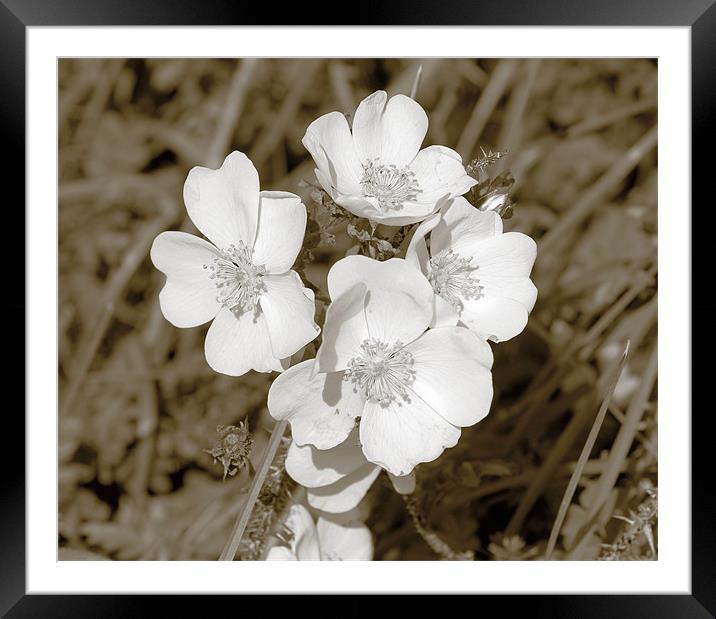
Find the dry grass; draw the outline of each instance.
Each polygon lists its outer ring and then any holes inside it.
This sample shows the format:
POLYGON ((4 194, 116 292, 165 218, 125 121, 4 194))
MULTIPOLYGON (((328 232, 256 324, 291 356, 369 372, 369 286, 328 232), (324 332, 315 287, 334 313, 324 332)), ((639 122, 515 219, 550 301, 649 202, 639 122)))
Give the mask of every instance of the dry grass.
MULTIPOLYGON (((188 169, 195 165, 217 166, 231 149, 246 151, 259 169, 263 188, 297 191, 309 205, 312 164, 299 139, 317 115, 337 109, 350 114, 361 99, 378 88, 409 94, 419 65, 422 71, 417 97, 431 118, 427 142, 455 147, 468 161, 483 147, 510 151, 497 165, 515 175, 515 215, 505 226, 537 238, 539 251, 533 277, 541 293, 525 334, 495 348, 495 399, 488 419, 465 432, 458 446, 418 471, 419 488, 409 507, 381 480, 368 496, 377 559, 434 559, 441 546, 477 559, 542 559, 570 479, 628 339, 630 351, 593 446, 581 461, 552 559, 655 559, 649 536, 656 538, 657 435, 656 396, 656 63, 648 60, 249 60, 85 60, 61 60, 59 125, 60 387, 60 544, 65 558, 160 559, 218 559, 249 491, 250 477, 246 469, 222 482, 222 470, 204 450, 213 445, 216 426, 247 420, 254 435, 253 465, 260 467, 272 424, 265 407, 270 376, 253 373, 238 379, 213 374, 203 359, 204 329, 175 330, 161 316, 156 298, 163 281, 147 258, 153 237, 163 229, 193 229, 185 216, 180 192, 188 169)), ((337 229, 334 245, 321 236, 305 275, 322 291, 328 267, 354 242, 337 229)), ((276 493, 287 491, 276 478, 276 493)))

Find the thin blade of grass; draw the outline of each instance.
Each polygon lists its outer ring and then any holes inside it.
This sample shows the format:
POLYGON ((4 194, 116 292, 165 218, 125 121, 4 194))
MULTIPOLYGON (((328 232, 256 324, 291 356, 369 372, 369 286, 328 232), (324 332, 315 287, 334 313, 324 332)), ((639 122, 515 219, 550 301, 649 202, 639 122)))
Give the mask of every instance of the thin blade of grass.
POLYGON ((657 98, 651 97, 644 100, 634 102, 604 114, 586 119, 583 121, 570 127, 567 133, 568 137, 577 137, 589 133, 598 131, 618 122, 626 119, 632 116, 647 112, 657 107, 657 98))
POLYGON ((415 79, 411 88, 410 97, 415 100, 420 83, 423 69, 421 63, 418 67, 416 74, 415 79))
MULTIPOLYGON (((610 308, 602 315, 586 333, 574 339, 560 354, 558 359, 553 359, 543 367, 534 383, 536 385, 534 393, 530 387, 525 393, 525 398, 517 404, 525 403, 524 410, 513 431, 505 443, 505 453, 510 453, 532 427, 536 415, 559 384, 567 370, 573 366, 575 362, 587 362, 595 352, 601 342, 600 337, 623 312, 628 305, 651 283, 656 272, 656 265, 652 265, 651 269, 645 273, 641 272, 634 275, 634 282, 610 308)), ((520 410, 516 405, 513 410, 520 410)))
POLYGON ((339 102, 340 110, 345 114, 353 114, 355 110, 355 98, 351 87, 348 68, 344 62, 340 60, 336 60, 331 62, 328 66, 331 83, 335 98, 339 102))
POLYGON ((575 469, 570 479, 566 489, 550 534, 545 555, 545 560, 549 560, 555 547, 558 536, 585 466, 602 426, 610 401, 626 363, 631 342, 627 341, 623 354, 612 370, 613 374, 612 379, 582 450, 575 469))
POLYGON ((252 513, 254 505, 258 497, 269 469, 272 463, 285 431, 288 422, 284 420, 277 423, 274 427, 260 467, 252 481, 247 498, 242 511, 236 521, 231 534, 219 558, 220 561, 233 561, 252 513))
POLYGON ((585 429, 590 418, 588 407, 581 407, 574 415, 565 429, 561 434, 540 467, 539 471, 523 495, 512 517, 504 531, 504 535, 508 537, 518 534, 531 510, 556 472, 569 450, 585 429))
POLYGON ((654 126, 640 138, 626 151, 612 165, 574 204, 539 241, 538 250, 540 255, 549 254, 559 242, 590 215, 592 211, 605 201, 615 192, 626 177, 657 144, 658 128, 654 126))
POLYGON ((125 255, 119 267, 113 272, 100 300, 95 324, 79 345, 76 364, 60 405, 59 414, 61 418, 73 413, 74 404, 94 359, 112 319, 119 298, 131 279, 146 257, 156 236, 167 228, 176 217, 175 203, 165 196, 160 199, 161 211, 155 220, 147 224, 146 228, 136 238, 131 248, 125 255))
POLYGON ((316 76, 324 63, 323 59, 308 58, 302 59, 300 67, 294 74, 291 86, 278 111, 275 115, 271 123, 267 125, 257 139, 248 156, 256 168, 260 169, 268 161, 278 145, 285 136, 302 103, 316 76))
POLYGON ((456 150, 461 156, 464 162, 469 161, 486 124, 509 85, 519 64, 517 60, 511 59, 505 59, 499 61, 492 73, 489 80, 476 104, 470 117, 458 142, 456 150))
POLYGON ((514 158, 522 139, 523 127, 523 118, 535 84, 540 65, 542 59, 528 59, 524 61, 525 78, 516 86, 507 106, 504 122, 497 140, 498 149, 507 153, 507 157, 503 157, 494 167, 494 173, 497 174, 506 170, 514 158))
MULTIPOLYGON (((658 361, 658 351, 655 343, 650 354, 649 360, 641 382, 637 392, 633 395, 621 428, 614 442, 605 466, 599 479, 596 483, 596 488, 593 500, 584 519, 585 523, 579 530, 573 543, 575 550, 597 527, 600 514, 627 460, 629 450, 634 440, 650 394, 656 380, 658 361)), ((571 560, 571 555, 565 559, 571 560)))
POLYGON ((591 519, 599 511, 606 500, 618 477, 624 461, 633 442, 657 376, 658 358, 658 345, 654 344, 641 382, 628 407, 624 422, 615 440, 608 459, 607 464, 599 480, 594 501, 589 512, 587 520, 591 519))
POLYGON ((236 127, 243 112, 249 91, 255 74, 259 64, 259 59, 247 58, 242 60, 233 75, 223 108, 223 112, 218 121, 212 140, 208 145, 206 159, 210 168, 219 167, 226 156, 236 127))

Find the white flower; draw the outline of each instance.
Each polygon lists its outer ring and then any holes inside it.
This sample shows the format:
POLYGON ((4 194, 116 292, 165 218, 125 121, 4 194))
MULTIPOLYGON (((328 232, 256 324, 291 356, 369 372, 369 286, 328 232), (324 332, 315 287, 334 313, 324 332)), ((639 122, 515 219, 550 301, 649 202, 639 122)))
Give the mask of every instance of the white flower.
MULTIPOLYGON (((285 463, 286 472, 298 483, 305 487, 307 492, 307 500, 310 506, 321 511, 335 514, 349 511, 356 508, 378 476, 381 470, 379 466, 368 461, 362 451, 359 438, 359 431, 356 427, 344 442, 337 446, 326 450, 319 450, 310 445, 300 446, 293 441, 290 445, 285 463)), ((404 494, 411 494, 415 487, 415 474, 399 477, 388 474, 397 492, 404 494)))
POLYGON ((260 192, 257 172, 250 160, 241 152, 232 152, 217 171, 195 166, 189 173, 184 188, 184 199, 190 219, 211 242, 183 232, 163 232, 155 240, 150 253, 154 265, 168 277, 158 298, 165 318, 178 327, 194 327, 212 320, 205 342, 206 360, 215 371, 235 376, 241 375, 252 369, 263 372, 284 370, 282 362, 315 338, 320 331, 313 321, 315 305, 312 291, 304 287, 297 273, 290 270, 302 245, 306 223, 306 210, 299 197, 287 192, 260 192))
POLYGON ((310 513, 303 505, 295 504, 290 507, 288 516, 284 524, 286 541, 286 545, 273 546, 267 553, 266 560, 271 561, 321 561, 370 561, 373 555, 373 543, 369 529, 362 523, 358 521, 343 523, 320 516, 315 523, 310 513))
POLYGON ((426 331, 433 317, 433 290, 425 277, 403 259, 381 262, 362 256, 350 256, 337 262, 328 274, 328 287, 332 302, 327 311, 322 345, 315 360, 297 364, 275 380, 268 394, 268 407, 273 418, 290 420, 294 441, 300 445, 310 444, 319 449, 328 449, 342 443, 348 436, 360 416, 359 439, 366 458, 397 476, 408 475, 418 463, 436 459, 445 448, 456 445, 462 427, 475 424, 488 413, 492 397, 491 367, 493 354, 486 341, 466 328, 447 326, 426 331))
POLYGON ((458 320, 477 333, 495 341, 505 341, 519 334, 524 328, 537 297, 537 289, 529 278, 536 256, 536 244, 529 236, 518 232, 503 233, 503 223, 499 215, 493 211, 484 212, 475 208, 464 198, 458 197, 443 207, 440 213, 423 222, 416 231, 407 251, 406 259, 423 272, 430 282, 435 293, 436 319, 437 324, 455 324, 458 320), (431 231, 429 254, 424 238, 431 231))
POLYGON ((389 99, 384 91, 378 91, 363 100, 356 110, 352 125, 352 134, 345 116, 338 112, 332 112, 320 117, 309 126, 303 139, 303 144, 311 154, 317 166, 316 175, 322 186, 337 203, 355 215, 377 222, 392 225, 403 225, 420 221, 435 211, 442 199, 462 195, 478 182, 466 174, 460 155, 451 149, 441 146, 433 146, 420 150, 428 125, 428 119, 422 107, 410 97, 398 94, 389 99))

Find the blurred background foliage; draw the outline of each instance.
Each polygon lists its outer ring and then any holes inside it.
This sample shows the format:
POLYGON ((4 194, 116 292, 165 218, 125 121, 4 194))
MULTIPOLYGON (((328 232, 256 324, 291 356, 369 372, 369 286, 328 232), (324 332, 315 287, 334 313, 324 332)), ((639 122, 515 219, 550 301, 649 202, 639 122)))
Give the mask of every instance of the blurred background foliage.
MULTIPOLYGON (((418 469, 418 491, 408 507, 381 476, 366 499, 378 560, 436 560, 432 537, 478 560, 542 559, 566 486, 629 339, 631 346, 597 440, 584 467, 552 559, 655 559, 657 434, 656 411, 657 256, 656 61, 647 59, 360 59, 247 59, 60 59, 59 64, 59 542, 61 559, 216 560, 246 495, 249 477, 247 467, 223 481, 223 469, 210 455, 218 427, 246 421, 253 435, 252 466, 258 466, 273 422, 265 409, 271 375, 252 373, 237 379, 212 373, 203 356, 205 328, 178 330, 164 320, 156 299, 164 280, 147 259, 152 240, 163 229, 195 230, 185 216, 181 187, 192 165, 218 166, 231 149, 246 152, 259 170, 262 188, 299 192, 312 213, 313 164, 300 141, 310 121, 334 109, 350 115, 360 100, 377 89, 409 94, 419 65, 423 70, 417 97, 430 116, 427 142, 457 148, 467 164, 484 149, 507 150, 493 172, 512 172, 514 213, 504 227, 531 235, 540 246, 533 276, 540 296, 525 333, 495 348, 495 397, 489 418, 464 432, 458 446, 418 469)), ((340 229, 313 237, 312 257, 303 274, 324 292, 327 269, 356 242, 340 229)))

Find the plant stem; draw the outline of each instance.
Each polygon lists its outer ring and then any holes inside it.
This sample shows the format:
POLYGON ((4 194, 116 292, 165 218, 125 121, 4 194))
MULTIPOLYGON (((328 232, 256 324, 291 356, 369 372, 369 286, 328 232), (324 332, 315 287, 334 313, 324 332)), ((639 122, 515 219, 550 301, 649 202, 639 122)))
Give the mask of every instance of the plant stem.
POLYGON ((237 519, 232 532, 219 558, 220 561, 233 561, 252 513, 254 505, 258 497, 271 464, 273 460, 287 426, 286 420, 277 423, 274 427, 260 467, 251 484, 247 498, 242 511, 237 519))
POLYGON ((402 495, 407 509, 412 519, 416 531, 431 549, 437 555, 446 560, 455 560, 470 561, 474 560, 474 554, 472 551, 456 552, 433 531, 427 529, 424 525, 414 497, 407 495, 402 495))

